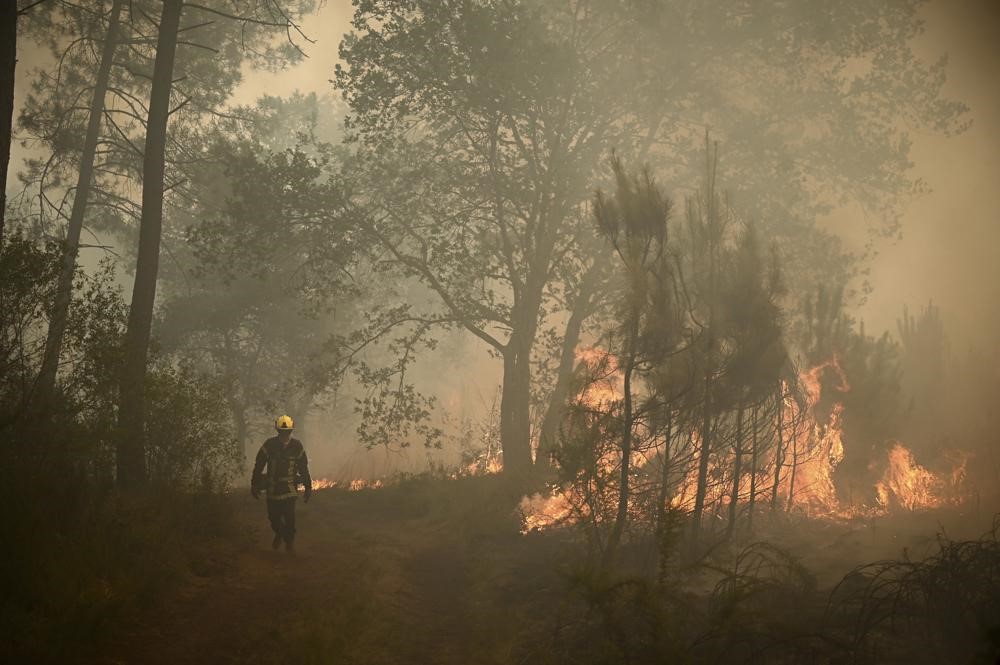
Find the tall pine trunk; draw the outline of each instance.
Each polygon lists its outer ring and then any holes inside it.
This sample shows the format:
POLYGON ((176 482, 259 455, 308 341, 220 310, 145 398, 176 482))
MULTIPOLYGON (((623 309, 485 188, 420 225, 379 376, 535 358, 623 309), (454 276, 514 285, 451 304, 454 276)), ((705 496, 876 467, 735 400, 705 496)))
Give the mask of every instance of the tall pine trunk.
POLYGON ((9 165, 12 132, 16 59, 17 17, 17 3, 13 0, 5 0, 0 11, 0 247, 4 240, 7 174, 9 165))
POLYGON ((664 534, 667 512, 667 507, 670 500, 670 487, 669 480, 671 461, 671 451, 673 420, 673 412, 668 408, 666 412, 666 421, 664 425, 664 445, 659 483, 656 518, 656 526, 657 542, 659 543, 664 534))
POLYGON ((742 400, 738 406, 734 450, 733 481, 731 489, 730 500, 728 513, 727 538, 732 538, 735 529, 738 512, 739 486, 743 471, 742 467, 743 445, 744 406, 742 400))
POLYGON ((51 405, 72 291, 80 238, 93 175, 93 165, 110 73, 117 41, 118 24, 122 0, 114 0, 112 7, 89 111, 89 119, 79 166, 78 179, 68 224, 61 269, 47 335, 45 352, 39 374, 35 399, 37 412, 46 413, 51 405))
POLYGON ((778 508, 778 494, 780 483, 780 473, 785 460, 784 439, 784 390, 779 380, 778 391, 777 420, 777 443, 775 451, 774 474, 771 496, 771 510, 774 511, 778 508))
POLYGON ((161 235, 167 124, 170 112, 169 106, 178 30, 184 0, 164 0, 159 26, 144 150, 142 205, 139 245, 133 291, 125 339, 124 358, 120 389, 117 464, 119 486, 127 488, 145 483, 145 389, 146 367, 155 298, 161 235))
POLYGON ((715 182, 718 159, 718 143, 713 152, 706 129, 705 140, 706 168, 705 175, 705 208, 707 231, 708 273, 708 290, 706 296, 708 307, 706 342, 704 356, 705 367, 704 378, 704 394, 700 436, 699 469, 694 509, 692 516, 692 548, 696 548, 701 533, 702 519, 707 490, 709 463, 712 443, 714 372, 715 345, 716 303, 718 257, 717 253, 721 245, 721 223, 715 191, 715 182))
MULTIPOLYGON (((707 493, 708 476, 710 456, 712 445, 712 427, 713 421, 711 393, 713 388, 712 373, 710 368, 706 370, 704 380, 705 384, 699 435, 700 442, 699 457, 699 463, 695 502, 692 515, 692 546, 696 545, 701 532, 701 524, 707 493)), ((707 357, 706 361, 710 362, 707 357)))
POLYGON ((798 448, 797 426, 793 426, 791 446, 792 446, 792 457, 789 484, 789 488, 786 506, 786 513, 792 510, 794 503, 795 484, 799 453, 798 448))
POLYGON ((607 542, 602 560, 602 568, 607 571, 611 568, 627 522, 630 493, 629 481, 631 465, 633 418, 632 379, 635 370, 639 327, 638 322, 639 314, 633 310, 628 330, 628 348, 623 375, 623 406, 622 431, 620 447, 621 459, 619 473, 618 501, 615 521, 607 542))
POLYGON ((756 509, 757 478, 759 463, 759 444, 758 421, 758 411, 759 403, 755 403, 752 408, 751 419, 751 471, 748 506, 748 522, 749 532, 753 531, 754 514, 756 509))

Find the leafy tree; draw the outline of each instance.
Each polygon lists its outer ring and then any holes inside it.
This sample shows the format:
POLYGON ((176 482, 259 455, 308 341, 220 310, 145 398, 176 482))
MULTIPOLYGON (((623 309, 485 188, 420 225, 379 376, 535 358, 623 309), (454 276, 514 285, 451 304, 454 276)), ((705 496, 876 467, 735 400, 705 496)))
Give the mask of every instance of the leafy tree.
POLYGON ((70 301, 80 240, 93 172, 94 161, 96 152, 111 68, 118 42, 118 25, 123 0, 114 0, 111 7, 98 70, 92 93, 86 132, 80 158, 79 172, 71 210, 67 223, 63 265, 48 329, 45 353, 39 373, 36 400, 36 412, 45 413, 52 398, 70 301))
POLYGON ((531 466, 530 406, 531 364, 547 290, 554 268, 569 249, 573 223, 579 225, 595 165, 611 145, 620 145, 624 154, 636 132, 629 106, 637 88, 620 75, 637 17, 603 6, 581 11, 539 3, 511 3, 360 2, 353 24, 360 33, 347 38, 340 51, 347 65, 337 71, 337 86, 344 91, 352 112, 349 120, 364 165, 358 180, 379 185, 364 195, 369 212, 368 234, 386 250, 401 273, 418 279, 438 297, 443 318, 463 326, 504 361, 500 425, 505 469, 516 474, 531 466))
MULTIPOLYGON (((249 1, 237 7, 237 14, 208 5, 188 4, 188 14, 206 14, 217 19, 182 25, 183 2, 165 2, 159 23, 141 7, 129 6, 130 38, 125 40, 127 56, 120 70, 150 84, 148 107, 134 85, 110 84, 109 88, 125 106, 111 109, 123 115, 124 124, 103 111, 104 86, 109 84, 115 40, 108 38, 88 122, 88 140, 84 143, 78 180, 84 185, 76 188, 68 238, 66 274, 71 274, 90 181, 89 167, 103 115, 115 135, 113 144, 126 147, 116 153, 128 158, 110 162, 112 186, 103 192, 117 210, 140 217, 136 275, 122 378, 120 481, 125 485, 142 482, 143 386, 157 276, 164 192, 180 185, 182 178, 164 188, 168 164, 191 163, 183 156, 183 129, 168 137, 167 119, 190 103, 198 114, 208 113, 223 102, 239 77, 239 66, 244 59, 239 44, 279 28, 292 29, 296 24, 281 4, 249 1), (135 164, 135 154, 142 156, 142 201, 137 203, 120 194, 121 179, 140 173, 135 164), (189 32, 199 30, 202 37, 225 49, 225 57, 192 56, 184 50, 219 52, 217 48, 186 39, 189 32), (196 84, 182 83, 170 98, 177 73, 196 84), (168 162, 168 138, 172 139, 175 153, 168 162), (128 134, 137 132, 144 138, 137 142, 128 134), (155 40, 147 35, 149 27, 156 32, 155 40), (183 55, 174 62, 179 45, 183 55)), ((54 325, 42 377, 43 396, 51 393, 68 295, 69 281, 65 279, 52 321, 54 325)), ((61 125, 72 125, 72 104, 66 113, 49 114, 57 121, 53 136, 59 136, 61 125)), ((82 60, 78 57, 70 62, 76 65, 76 86, 88 79, 80 74, 82 60)), ((109 34, 113 33, 121 4, 113 4, 109 34)), ((62 78, 57 76, 52 86, 39 88, 39 92, 60 91, 62 78)), ((50 168, 48 163, 40 170, 39 189, 44 192, 44 179, 50 168)), ((266 60, 272 48, 254 56, 266 60)), ((46 122, 32 119, 36 126, 46 127, 46 122)), ((67 151, 55 150, 54 157, 67 151)), ((70 14, 78 10, 69 4, 70 14)))
POLYGON ((349 218, 332 214, 345 201, 335 182, 323 179, 325 147, 314 156, 299 148, 272 153, 247 136, 222 134, 211 149, 213 166, 205 168, 206 185, 216 170, 214 186, 205 188, 191 216, 202 219, 187 231, 194 273, 189 279, 176 276, 169 281, 162 328, 165 343, 202 358, 217 371, 224 385, 242 450, 249 431, 248 414, 253 411, 289 409, 302 421, 316 398, 339 382, 338 348, 331 338, 353 316, 351 299, 359 289, 351 283, 355 249, 349 240, 349 218))
POLYGON ((35 364, 41 357, 45 345, 40 330, 47 314, 45 306, 53 297, 58 273, 57 248, 53 244, 41 246, 15 229, 0 246, 0 429, 6 429, 24 414, 34 381, 35 364))
POLYGON ((344 42, 337 82, 351 107, 350 126, 364 164, 357 174, 362 181, 381 183, 378 190, 365 193, 372 237, 392 253, 400 272, 421 280, 440 297, 440 307, 504 360, 504 405, 501 416, 508 466, 521 469, 530 463, 529 430, 530 359, 544 318, 556 308, 547 286, 555 277, 554 267, 571 254, 580 207, 601 175, 591 167, 614 145, 624 155, 651 154, 669 179, 683 187, 700 179, 700 136, 706 124, 717 128, 727 145, 726 176, 747 213, 762 220, 760 233, 806 250, 787 253, 787 269, 798 286, 851 272, 849 263, 812 224, 816 214, 848 200, 857 201, 894 224, 895 203, 908 191, 905 130, 882 119, 903 116, 910 125, 959 132, 964 106, 940 98, 945 63, 927 66, 913 56, 909 41, 919 29, 915 5, 880 7, 861 1, 805 11, 766 3, 745 7, 726 2, 645 4, 597 3, 441 3, 376 0, 357 4, 355 33, 344 42))

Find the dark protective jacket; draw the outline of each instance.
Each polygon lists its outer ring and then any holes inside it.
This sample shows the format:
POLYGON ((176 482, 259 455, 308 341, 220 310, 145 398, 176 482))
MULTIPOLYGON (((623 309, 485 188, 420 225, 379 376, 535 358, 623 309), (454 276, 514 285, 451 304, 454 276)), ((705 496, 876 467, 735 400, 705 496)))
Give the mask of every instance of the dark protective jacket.
POLYGON ((276 435, 266 440, 257 454, 251 481, 252 488, 263 489, 267 494, 268 500, 276 500, 295 499, 298 494, 297 484, 304 483, 307 494, 311 492, 311 480, 308 468, 308 460, 301 441, 292 437, 285 446, 276 435), (264 473, 265 466, 268 471, 264 473))

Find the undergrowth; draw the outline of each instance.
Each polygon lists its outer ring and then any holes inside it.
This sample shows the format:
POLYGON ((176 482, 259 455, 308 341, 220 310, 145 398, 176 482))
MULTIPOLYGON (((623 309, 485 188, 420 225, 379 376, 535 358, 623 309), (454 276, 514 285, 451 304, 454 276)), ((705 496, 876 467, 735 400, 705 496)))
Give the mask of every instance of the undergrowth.
POLYGON ((7 662, 65 662, 81 660, 122 629, 137 612, 152 607, 188 575, 214 575, 226 569, 242 536, 231 513, 231 505, 219 493, 181 493, 164 488, 129 495, 74 482, 35 481, 30 483, 12 477, 8 469, 2 476, 0 498, 8 507, 4 527, 5 540, 4 565, 0 567, 0 660, 7 662))

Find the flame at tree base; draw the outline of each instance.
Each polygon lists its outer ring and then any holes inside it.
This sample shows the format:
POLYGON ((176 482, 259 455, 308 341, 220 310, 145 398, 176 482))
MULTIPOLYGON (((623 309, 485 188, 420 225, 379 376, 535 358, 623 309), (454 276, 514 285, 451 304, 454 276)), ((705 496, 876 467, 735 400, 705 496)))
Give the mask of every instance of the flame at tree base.
MULTIPOLYGON (((835 402, 820 415, 822 379, 826 371, 833 372, 838 381, 835 389, 842 394, 851 389, 835 357, 799 375, 803 404, 791 398, 790 390, 784 389, 781 427, 788 435, 781 454, 777 507, 784 511, 799 512, 811 518, 833 520, 883 516, 899 510, 926 510, 961 504, 967 498, 964 483, 968 454, 960 452, 944 453, 951 463, 950 471, 936 473, 919 464, 910 450, 900 442, 893 442, 884 459, 873 461, 868 469, 881 475, 859 505, 841 502, 833 475, 845 457, 842 425, 843 404, 835 402)), ((610 502, 590 500, 570 484, 545 497, 539 494, 522 499, 523 533, 541 530, 583 518, 598 519, 587 508, 610 502)), ((583 361, 597 363, 604 371, 597 384, 586 389, 577 399, 581 404, 598 411, 622 396, 614 363, 591 350, 577 357, 583 361)), ((718 479, 705 488, 706 514, 712 505, 717 517, 731 500, 733 453, 724 456, 714 450, 708 477, 718 479)), ((690 510, 698 487, 697 461, 696 457, 667 497, 668 505, 674 510, 690 510)), ((769 469, 758 470, 756 501, 757 508, 771 502, 769 481, 775 476, 773 462, 769 469)), ((741 474, 737 503, 746 506, 749 502, 749 474, 741 474)), ((597 466, 605 470, 617 469, 617 459, 602 459, 597 466)), ((689 438, 697 451, 698 432, 691 432, 689 438)), ((634 460, 633 469, 650 460, 650 453, 643 460, 634 460)))

